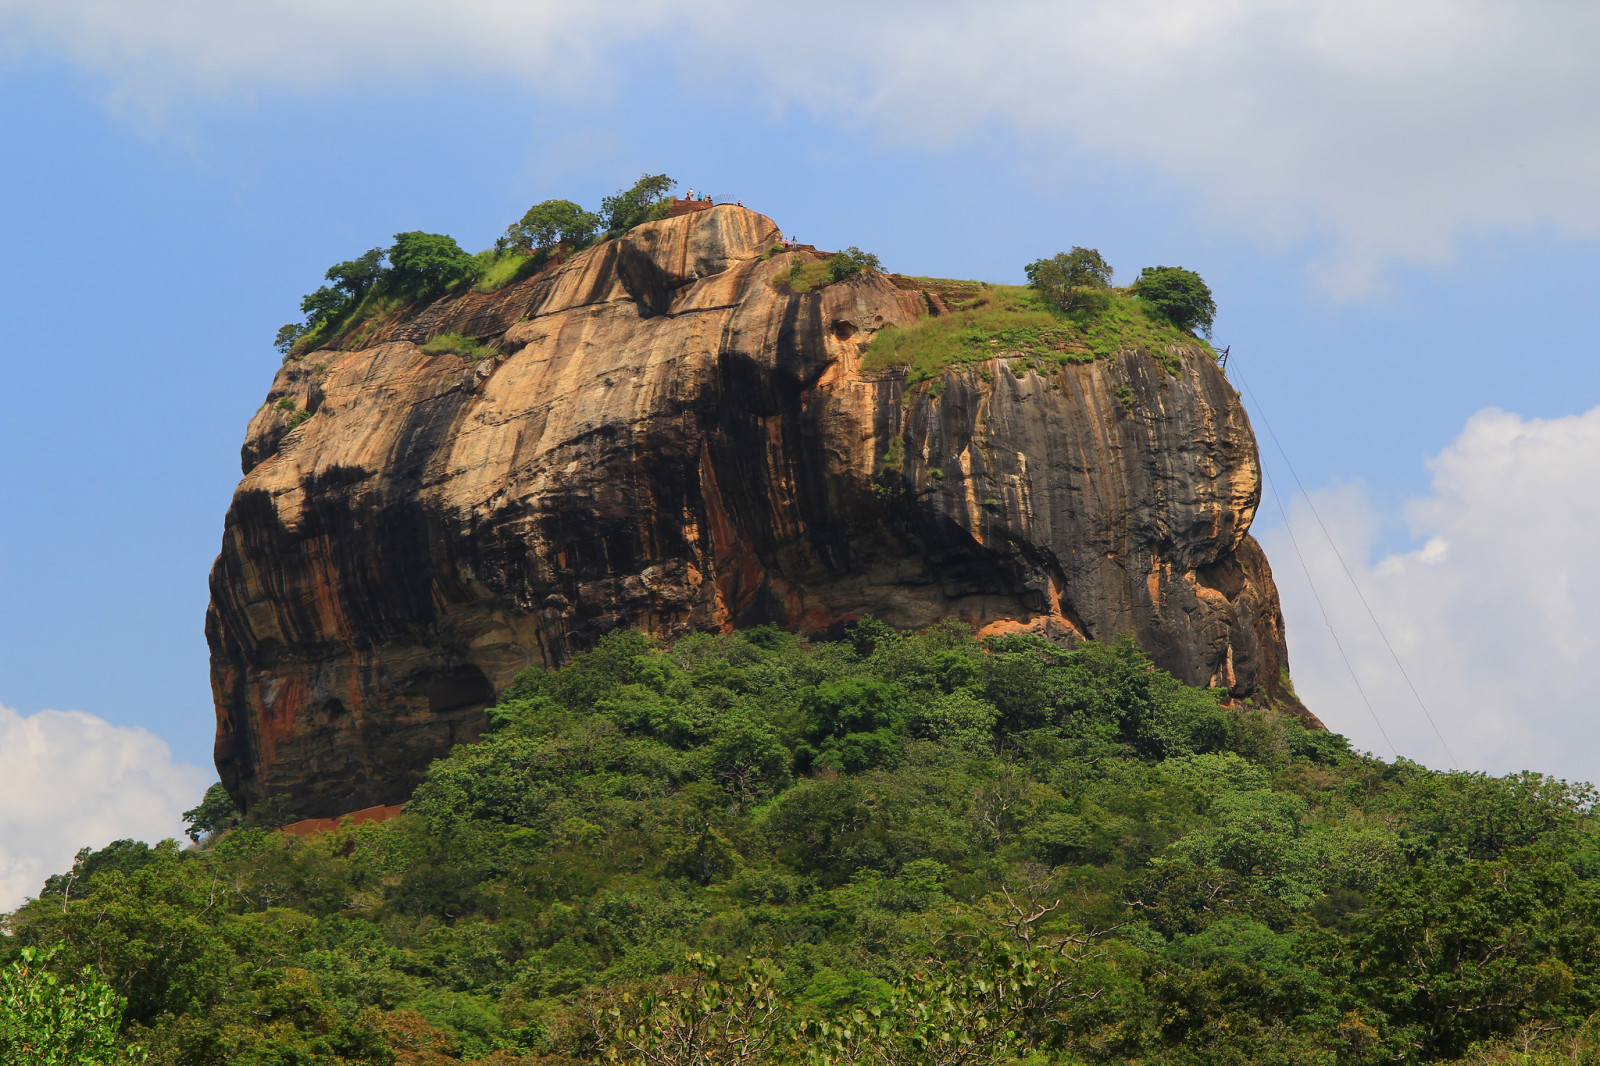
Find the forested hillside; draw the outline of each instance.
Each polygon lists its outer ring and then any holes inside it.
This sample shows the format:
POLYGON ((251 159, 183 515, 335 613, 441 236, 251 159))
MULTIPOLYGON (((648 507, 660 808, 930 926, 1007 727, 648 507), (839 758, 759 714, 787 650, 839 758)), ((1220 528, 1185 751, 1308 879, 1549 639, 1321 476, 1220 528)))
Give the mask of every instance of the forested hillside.
POLYGON ((437 761, 400 820, 301 839, 258 827, 224 830, 197 849, 123 844, 89 855, 9 918, 8 959, 36 947, 65 984, 99 978, 126 1001, 123 1031, 158 1063, 180 1064, 710 1062, 1299 1064, 1600 1061, 1588 1020, 1600 1007, 1600 864, 1589 790, 1529 774, 1497 779, 1378 761, 1272 711, 1233 705, 1156 670, 1131 642, 1062 649, 1033 636, 977 641, 956 627, 902 635, 868 621, 841 643, 805 642, 772 628, 684 639, 669 649, 621 632, 563 670, 527 673, 502 695, 486 740, 437 761))

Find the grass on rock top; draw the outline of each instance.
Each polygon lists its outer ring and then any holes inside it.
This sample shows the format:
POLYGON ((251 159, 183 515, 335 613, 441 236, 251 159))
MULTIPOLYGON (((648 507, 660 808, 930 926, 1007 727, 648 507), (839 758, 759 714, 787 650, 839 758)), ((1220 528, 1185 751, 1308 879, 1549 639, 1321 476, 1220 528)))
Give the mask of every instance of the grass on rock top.
POLYGON ((883 328, 867 347, 862 363, 866 371, 908 366, 908 385, 937 378, 946 367, 978 363, 997 357, 1022 357, 1025 366, 1083 364, 1129 350, 1144 349, 1176 372, 1175 345, 1210 347, 1204 341, 1175 328, 1124 290, 1106 290, 1099 307, 1069 312, 1058 311, 1030 287, 969 282, 942 282, 931 279, 912 279, 929 282, 929 289, 949 291, 949 314, 925 315, 915 326, 883 328))

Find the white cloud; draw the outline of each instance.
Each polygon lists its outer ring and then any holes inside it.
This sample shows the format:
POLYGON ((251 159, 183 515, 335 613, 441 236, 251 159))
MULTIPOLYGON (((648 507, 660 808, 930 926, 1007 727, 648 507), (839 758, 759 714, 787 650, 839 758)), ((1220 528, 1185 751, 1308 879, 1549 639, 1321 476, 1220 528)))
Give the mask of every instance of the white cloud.
POLYGON ((1061 167, 1061 183, 1072 186, 1071 153, 1082 150, 1155 169, 1194 193, 1219 219, 1271 241, 1327 239, 1331 250, 1315 269, 1330 289, 1359 294, 1388 263, 1444 260, 1463 233, 1541 227, 1586 237, 1600 228, 1600 65, 1591 61, 1600 8, 1551 0, 1224 0, 1154 0, 1136 5, 1098 0, 1007 0, 756 5, 728 0, 620 0, 592 5, 521 0, 260 0, 236 5, 197 0, 0 0, 0 36, 16 49, 53 52, 111 80, 117 98, 144 102, 263 89, 320 92, 343 85, 453 78, 514 79, 557 93, 607 92, 604 71, 627 49, 627 65, 674 83, 681 74, 717 93, 767 93, 774 102, 806 105, 912 143, 956 144, 976 128, 999 123, 1015 129, 1061 167))
POLYGON ((101 847, 116 839, 131 838, 155 841, 182 833, 181 811, 194 806, 215 774, 174 760, 168 745, 144 729, 120 727, 85 712, 46 710, 26 717, 0 704, 0 911, 10 910, 39 891, 46 877, 69 868, 79 847, 101 847))
MULTIPOLYGON (((1430 492, 1406 506, 1405 518, 1422 548, 1370 560, 1378 518, 1360 485, 1335 486, 1313 494, 1316 506, 1449 745, 1465 768, 1504 772, 1526 768, 1600 781, 1600 567, 1596 567, 1596 531, 1600 523, 1600 407, 1583 414, 1542 421, 1489 408, 1470 418, 1459 437, 1430 462, 1430 492)), ((1447 758, 1303 500, 1289 505, 1292 527, 1327 612, 1398 752, 1436 766, 1449 765, 1447 758)), ((1331 726, 1381 755, 1389 752, 1341 662, 1282 525, 1261 531, 1284 599, 1294 677, 1301 697, 1331 726)))

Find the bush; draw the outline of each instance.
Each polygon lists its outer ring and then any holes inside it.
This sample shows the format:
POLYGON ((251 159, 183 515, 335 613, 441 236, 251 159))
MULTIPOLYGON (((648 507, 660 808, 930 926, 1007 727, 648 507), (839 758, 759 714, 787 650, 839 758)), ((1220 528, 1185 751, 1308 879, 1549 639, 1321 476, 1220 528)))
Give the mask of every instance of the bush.
POLYGON ((482 344, 473 337, 454 332, 445 332, 434 337, 421 346, 421 351, 428 355, 454 354, 470 361, 476 361, 499 354, 494 348, 482 344))
POLYGON ((295 344, 307 331, 307 327, 300 323, 289 323, 280 327, 274 339, 273 346, 280 354, 286 357, 290 355, 295 344))
POLYGON ((824 260, 809 261, 800 256, 796 257, 786 280, 791 291, 797 293, 814 291, 847 279, 866 270, 878 270, 882 268, 878 256, 853 246, 824 260))
POLYGON ((537 251, 525 255, 514 251, 500 250, 488 250, 475 255, 477 279, 473 286, 473 292, 491 293, 531 276, 548 261, 548 253, 537 251))
MULTIPOLYGON (((336 289, 327 286, 323 286, 302 298, 300 309, 305 316, 308 331, 313 330, 325 323, 338 319, 350 306, 351 302, 345 294, 336 289)), ((284 330, 280 328, 279 337, 280 341, 285 335, 284 330)))
POLYGON ((620 236, 639 224, 664 217, 667 209, 666 199, 669 192, 678 183, 664 174, 645 174, 630 188, 604 198, 601 207, 601 215, 608 237, 620 236))
POLYGON ((412 231, 395 235, 395 243, 388 252, 391 267, 386 279, 386 286, 396 294, 422 299, 440 295, 456 284, 473 279, 476 266, 475 258, 461 249, 454 239, 446 235, 412 231))
POLYGON ((182 816, 187 826, 187 835, 197 844, 205 834, 217 832, 236 823, 240 815, 231 796, 221 782, 211 784, 196 808, 183 812, 182 816))
POLYGON ((585 247, 593 238, 601 222, 600 216, 585 210, 579 205, 569 200, 548 200, 532 206, 519 221, 507 229, 505 237, 506 247, 527 255, 537 249, 550 249, 562 244, 575 249, 585 247))
POLYGON ((333 288, 345 295, 351 303, 358 302, 364 295, 384 278, 386 273, 383 260, 389 252, 382 248, 372 248, 356 259, 336 264, 326 272, 325 279, 333 283, 333 288))
POLYGON ((1198 274, 1180 267, 1157 266, 1144 268, 1139 279, 1132 288, 1134 295, 1166 317, 1178 329, 1210 336, 1216 311, 1216 306, 1211 291, 1198 274))
POLYGON ((866 270, 881 271, 881 263, 879 257, 874 254, 863 251, 857 247, 851 246, 843 251, 835 254, 827 260, 828 275, 830 282, 838 282, 866 270))
POLYGON ((1113 270, 1097 250, 1076 246, 1069 251, 1030 263, 1024 270, 1031 286, 1058 309, 1069 312, 1100 307, 1104 303, 1103 292, 1110 287, 1113 270))
MULTIPOLYGON (((644 175, 630 187, 604 199, 598 215, 569 200, 548 200, 534 205, 495 242, 494 249, 472 256, 447 235, 413 231, 396 234, 391 248, 373 248, 354 259, 336 264, 325 272, 326 284, 301 299, 304 324, 289 323, 278 330, 273 346, 287 358, 346 333, 359 322, 396 311, 402 302, 432 299, 474 282, 476 290, 489 293, 530 275, 548 260, 548 252, 561 245, 575 250, 590 245, 602 224, 608 236, 616 236, 641 223, 666 216, 666 197, 676 183, 664 174, 644 175)), ((862 266, 841 262, 841 269, 853 272, 862 266)), ((877 266, 875 257, 865 256, 865 265, 877 266)))

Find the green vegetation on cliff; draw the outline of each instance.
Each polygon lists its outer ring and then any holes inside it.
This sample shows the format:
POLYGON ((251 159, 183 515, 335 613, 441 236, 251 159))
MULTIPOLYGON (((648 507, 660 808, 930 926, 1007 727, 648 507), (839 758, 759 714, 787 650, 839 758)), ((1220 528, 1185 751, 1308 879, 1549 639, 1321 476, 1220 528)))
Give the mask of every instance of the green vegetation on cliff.
POLYGON ((1198 274, 1180 268, 1146 267, 1137 283, 1123 290, 1111 287, 1112 268, 1096 249, 1077 247, 1024 268, 1030 283, 1025 287, 917 278, 946 305, 940 313, 927 315, 909 329, 886 328, 875 335, 864 356, 863 367, 869 370, 906 365, 909 385, 937 378, 946 368, 1006 357, 1014 371, 1089 362, 1129 350, 1144 350, 1174 373, 1178 370, 1177 346, 1210 346, 1193 335, 1196 329, 1208 337, 1216 309, 1210 291, 1198 274))
MULTIPOLYGON (((1063 311, 1034 287, 962 282, 958 294, 946 300, 948 313, 924 316, 916 325, 904 329, 886 328, 877 333, 863 355, 863 369, 872 370, 907 365, 910 385, 936 378, 946 368, 980 363, 998 357, 1012 358, 1015 370, 1090 362, 1128 350, 1143 349, 1175 370, 1174 347, 1207 345, 1149 312, 1149 306, 1125 290, 1108 289, 1096 303, 1063 311)), ((926 279, 931 290, 950 285, 930 279, 926 279)))
MULTIPOLYGON (((1492 778, 1379 762, 1269 709, 1234 706, 1156 670, 1130 642, 1062 650, 1034 637, 975 640, 954 627, 904 635, 867 621, 840 643, 808 643, 773 629, 688 637, 669 649, 621 632, 563 670, 527 673, 501 697, 485 740, 438 761, 400 820, 299 838, 248 827, 213 834, 198 851, 124 843, 81 858, 11 917, 0 960, 37 946, 69 983, 86 965, 127 1002, 125 1029, 159 1064, 276 1064, 629 1061, 746 1062, 1280 1064, 1595 1061, 1591 1019, 1600 1008, 1600 850, 1590 791, 1529 774, 1492 778)), ((219 796, 190 813, 212 827, 228 821, 219 796)))
POLYGON ((303 322, 281 326, 273 344, 284 356, 300 355, 411 304, 423 302, 469 286, 480 292, 491 292, 533 274, 559 250, 576 251, 593 243, 601 226, 606 237, 617 236, 636 225, 665 216, 667 195, 677 183, 663 174, 645 174, 630 187, 603 199, 601 214, 590 213, 570 200, 549 200, 534 205, 498 239, 493 249, 469 255, 450 236, 416 231, 396 234, 394 245, 371 249, 356 259, 333 265, 324 276, 329 283, 302 298, 303 322))

